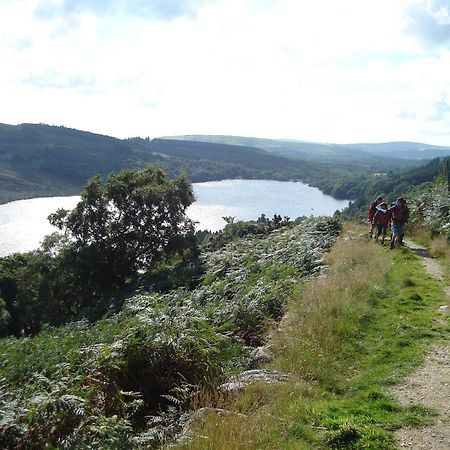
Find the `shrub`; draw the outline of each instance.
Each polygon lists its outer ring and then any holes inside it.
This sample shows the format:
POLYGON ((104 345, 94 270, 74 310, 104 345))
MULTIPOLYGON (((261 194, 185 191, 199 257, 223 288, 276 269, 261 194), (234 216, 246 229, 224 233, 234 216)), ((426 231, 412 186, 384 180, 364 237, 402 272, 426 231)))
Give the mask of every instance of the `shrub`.
POLYGON ((411 203, 411 209, 413 220, 413 225, 422 224, 426 226, 432 233, 436 233, 450 240, 450 195, 446 185, 442 180, 438 180, 431 189, 418 195, 411 203))

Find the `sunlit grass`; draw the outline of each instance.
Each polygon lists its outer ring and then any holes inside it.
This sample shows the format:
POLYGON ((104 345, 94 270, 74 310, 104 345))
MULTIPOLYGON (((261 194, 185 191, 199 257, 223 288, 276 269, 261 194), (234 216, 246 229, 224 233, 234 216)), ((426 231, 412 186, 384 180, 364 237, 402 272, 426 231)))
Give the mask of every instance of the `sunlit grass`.
POLYGON ((295 374, 306 380, 317 381, 323 386, 338 388, 338 383, 352 374, 355 351, 363 351, 359 339, 365 326, 371 319, 371 304, 372 290, 377 290, 381 282, 386 257, 381 247, 371 246, 370 252, 360 241, 345 241, 341 240, 327 259, 331 266, 326 276, 314 279, 306 285, 297 298, 293 299, 288 317, 283 327, 274 337, 274 347, 278 350, 274 365, 286 372, 295 374))

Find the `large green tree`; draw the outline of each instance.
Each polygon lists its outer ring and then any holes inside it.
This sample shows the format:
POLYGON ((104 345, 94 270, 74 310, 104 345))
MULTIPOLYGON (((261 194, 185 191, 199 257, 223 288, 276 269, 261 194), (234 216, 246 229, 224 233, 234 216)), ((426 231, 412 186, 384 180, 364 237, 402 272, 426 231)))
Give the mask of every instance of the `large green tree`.
POLYGON ((144 270, 149 268, 164 255, 183 250, 193 244, 194 228, 193 223, 186 215, 186 209, 195 200, 191 184, 184 176, 173 180, 169 179, 164 170, 157 166, 149 166, 142 170, 125 170, 117 174, 111 174, 104 183, 98 175, 89 181, 81 195, 81 200, 72 211, 60 210, 49 217, 50 222, 62 230, 70 243, 70 253, 95 275, 105 278, 101 284, 110 283, 122 287, 127 280, 136 276, 139 270, 144 270))

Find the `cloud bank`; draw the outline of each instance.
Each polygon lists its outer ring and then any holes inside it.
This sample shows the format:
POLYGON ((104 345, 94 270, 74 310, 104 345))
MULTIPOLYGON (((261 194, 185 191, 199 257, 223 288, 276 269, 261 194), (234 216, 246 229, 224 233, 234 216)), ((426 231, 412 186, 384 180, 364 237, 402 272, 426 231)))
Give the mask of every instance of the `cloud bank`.
POLYGON ((450 2, 447 0, 431 0, 427 2, 412 6, 407 10, 408 24, 407 30, 413 35, 419 37, 425 45, 432 45, 437 46, 450 43, 450 2))
POLYGON ((417 0, 358 0, 301 2, 297 0, 164 0, 91 0, 0 0, 0 27, 3 37, 0 41, 0 96, 0 123, 42 122, 73 127, 121 137, 193 134, 228 134, 344 143, 368 141, 415 140, 450 146, 450 118, 448 108, 450 96, 450 36, 449 2, 417 0))
POLYGON ((209 1, 207 0, 59 0, 41 0, 35 8, 35 16, 40 19, 47 20, 60 16, 67 17, 88 13, 102 17, 109 16, 131 15, 156 20, 160 20, 165 21, 184 16, 193 16, 198 9, 209 1))

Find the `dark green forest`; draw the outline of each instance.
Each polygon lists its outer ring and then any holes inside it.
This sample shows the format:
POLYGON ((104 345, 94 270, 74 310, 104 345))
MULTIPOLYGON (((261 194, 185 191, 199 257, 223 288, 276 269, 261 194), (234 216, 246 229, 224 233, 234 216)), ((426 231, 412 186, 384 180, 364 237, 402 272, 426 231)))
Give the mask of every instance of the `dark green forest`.
POLYGON ((311 147, 301 153, 288 153, 284 156, 268 146, 264 149, 242 145, 167 139, 148 139, 134 138, 123 140, 68 128, 37 124, 24 124, 16 126, 0 125, 0 203, 39 196, 79 194, 87 180, 98 174, 103 177, 125 168, 142 168, 149 164, 157 164, 163 167, 171 178, 183 174, 193 182, 238 178, 254 179, 299 180, 310 184, 340 199, 356 199, 360 192, 359 183, 377 173, 391 173, 396 175, 403 169, 419 165, 417 161, 402 161, 388 157, 376 157, 357 150, 320 154, 320 159, 311 157, 311 147))

